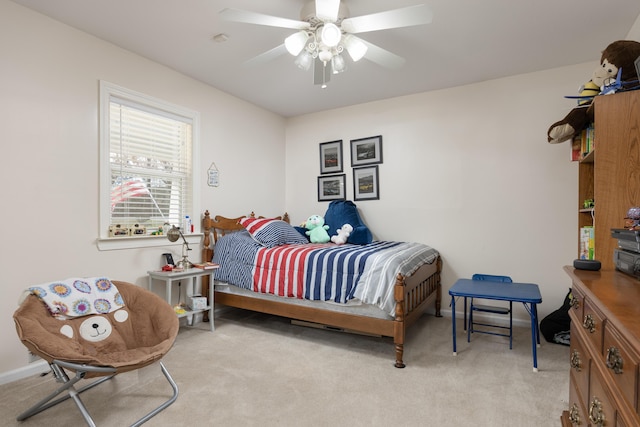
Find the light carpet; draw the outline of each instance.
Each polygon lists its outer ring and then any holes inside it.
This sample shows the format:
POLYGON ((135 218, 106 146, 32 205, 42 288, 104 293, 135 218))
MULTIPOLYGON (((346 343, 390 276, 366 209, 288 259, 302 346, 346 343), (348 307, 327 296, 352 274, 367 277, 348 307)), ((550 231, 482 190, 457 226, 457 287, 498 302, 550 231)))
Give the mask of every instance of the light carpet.
MULTIPOLYGON (((404 357, 406 369, 395 369, 392 339, 329 331, 293 325, 287 319, 232 309, 219 314, 215 321, 215 332, 210 332, 208 323, 181 328, 175 346, 164 358, 164 363, 178 385, 180 394, 176 402, 145 425, 154 426, 432 426, 559 426, 561 412, 568 407, 569 379, 568 347, 542 342, 538 352, 539 372, 533 373, 530 329, 515 328, 513 350, 509 350, 507 338, 476 334, 468 344, 460 321, 457 335, 458 355, 452 356, 451 319, 424 315, 407 333, 404 357)), ((122 426, 130 424, 170 396, 170 387, 160 372, 158 363, 138 371, 123 374, 80 395, 98 426, 122 426)), ((36 376, 0 386, 0 418, 3 426, 72 426, 85 424, 71 399, 20 423, 14 418, 59 385, 49 376, 36 376)))

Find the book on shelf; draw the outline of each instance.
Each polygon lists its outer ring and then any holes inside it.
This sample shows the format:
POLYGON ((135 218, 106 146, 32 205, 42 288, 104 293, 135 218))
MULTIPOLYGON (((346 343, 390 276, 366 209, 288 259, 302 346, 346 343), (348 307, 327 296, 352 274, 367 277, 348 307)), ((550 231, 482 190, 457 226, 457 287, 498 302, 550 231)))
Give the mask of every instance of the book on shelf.
POLYGON ((583 226, 580 230, 580 250, 579 259, 584 260, 595 260, 594 230, 593 226, 583 226))
POLYGON ((219 267, 219 264, 210 262, 202 262, 200 263, 193 263, 193 267, 195 268, 206 269, 214 269, 219 267))
POLYGON ((594 150, 595 146, 595 131, 594 124, 590 123, 587 127, 582 130, 574 139, 572 142, 571 157, 571 161, 579 161, 583 159, 590 153, 594 150))

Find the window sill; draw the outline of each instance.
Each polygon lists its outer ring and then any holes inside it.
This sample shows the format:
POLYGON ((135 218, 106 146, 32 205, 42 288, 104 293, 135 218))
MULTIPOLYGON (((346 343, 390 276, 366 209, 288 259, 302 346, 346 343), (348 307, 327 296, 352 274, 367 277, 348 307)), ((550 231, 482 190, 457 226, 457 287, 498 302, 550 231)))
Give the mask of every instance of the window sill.
MULTIPOLYGON (((175 242, 170 242, 165 234, 164 236, 141 236, 123 237, 101 238, 96 239, 96 243, 99 250, 102 251, 128 249, 134 249, 175 245, 182 245, 183 243, 182 239, 175 242)), ((185 238, 189 244, 198 244, 202 241, 203 235, 202 233, 186 234, 185 238)))

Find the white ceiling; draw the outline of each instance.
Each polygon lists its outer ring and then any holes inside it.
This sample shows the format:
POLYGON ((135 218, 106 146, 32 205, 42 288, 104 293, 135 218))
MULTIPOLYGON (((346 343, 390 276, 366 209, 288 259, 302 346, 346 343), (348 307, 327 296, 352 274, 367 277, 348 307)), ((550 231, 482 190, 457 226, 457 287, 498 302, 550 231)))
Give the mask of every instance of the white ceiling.
MULTIPOLYGON (((226 92, 287 117, 420 92, 429 91, 590 61, 599 61, 601 51, 611 42, 625 37, 640 13, 640 0, 393 0, 343 0, 353 17, 423 3, 433 10, 433 22, 427 25, 359 34, 362 38, 405 58, 406 64, 398 70, 388 70, 366 60, 348 64, 348 71, 333 77, 326 90, 314 85, 312 70, 305 72, 295 67, 292 56, 285 54, 263 65, 250 67, 242 63, 279 45, 293 30, 222 21, 217 13, 224 8, 233 7, 297 20, 305 0, 12 0, 18 3, 162 64, 226 92), (213 41, 213 36, 223 32, 230 37, 224 44, 213 41)), ((576 89, 588 76, 576 76, 576 89)))

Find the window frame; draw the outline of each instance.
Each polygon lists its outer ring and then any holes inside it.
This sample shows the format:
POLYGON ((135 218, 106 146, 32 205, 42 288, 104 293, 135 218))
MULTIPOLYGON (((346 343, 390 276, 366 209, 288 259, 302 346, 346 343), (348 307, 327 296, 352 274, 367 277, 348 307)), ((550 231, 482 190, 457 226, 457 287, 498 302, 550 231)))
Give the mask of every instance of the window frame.
POLYGON ((200 189, 199 182, 200 170, 198 161, 200 150, 199 136, 200 130, 200 113, 139 92, 135 91, 101 80, 100 84, 99 107, 99 143, 100 147, 99 160, 99 232, 97 240, 98 250, 106 250, 165 246, 169 244, 166 236, 153 236, 149 235, 125 237, 109 237, 108 229, 111 222, 111 176, 110 153, 110 102, 112 97, 128 101, 189 119, 192 124, 191 188, 191 211, 189 215, 193 218, 195 234, 186 234, 185 237, 189 243, 198 243, 203 235, 199 233, 200 227, 199 221, 195 219, 200 217, 200 206, 199 199, 200 189))

